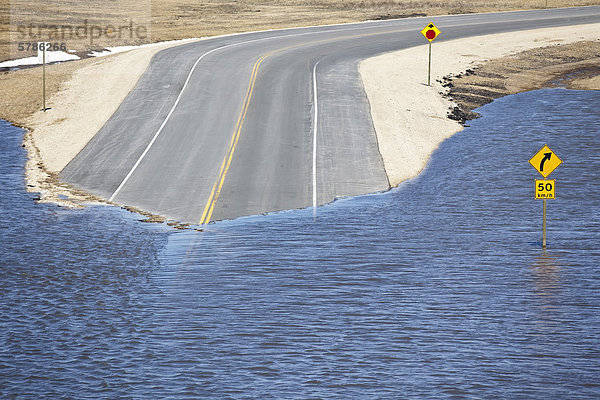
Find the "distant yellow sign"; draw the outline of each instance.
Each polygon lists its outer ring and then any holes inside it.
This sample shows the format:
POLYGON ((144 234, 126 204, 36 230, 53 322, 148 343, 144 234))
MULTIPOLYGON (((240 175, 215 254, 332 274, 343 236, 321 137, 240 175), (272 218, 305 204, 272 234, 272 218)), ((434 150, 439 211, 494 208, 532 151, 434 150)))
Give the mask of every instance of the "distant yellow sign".
POLYGON ((559 166, 563 161, 545 144, 529 161, 530 164, 545 178, 559 166))
POLYGON ((555 180, 535 180, 535 199, 555 199, 555 180))
POLYGON ((442 32, 432 23, 429 23, 421 32, 425 38, 431 42, 442 32))

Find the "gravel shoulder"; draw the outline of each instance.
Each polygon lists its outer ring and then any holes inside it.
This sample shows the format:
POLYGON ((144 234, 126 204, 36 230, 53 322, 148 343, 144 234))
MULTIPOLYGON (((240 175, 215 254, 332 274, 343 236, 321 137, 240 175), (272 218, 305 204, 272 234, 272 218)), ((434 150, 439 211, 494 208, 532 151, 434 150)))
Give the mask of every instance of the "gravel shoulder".
MULTIPOLYGON (((52 202, 76 208, 81 201, 102 201, 94 197, 60 182, 57 175, 83 148, 100 129, 117 109, 145 71, 153 56, 159 51, 182 43, 176 42, 142 48, 97 59, 84 60, 74 69, 69 71, 69 77, 49 99, 46 105, 52 109, 45 112, 39 110, 24 118, 24 124, 27 129, 24 141, 29 157, 26 167, 26 181, 28 192, 40 192, 40 201, 52 202)), ((71 68, 71 63, 64 63, 63 68, 71 68)))
POLYGON ((359 67, 371 108, 372 116, 387 174, 391 185, 395 186, 418 175, 427 164, 429 157, 442 141, 461 130, 465 121, 476 117, 472 110, 497 98, 513 93, 553 86, 563 86, 580 89, 599 89, 600 73, 600 23, 576 26, 498 34, 433 43, 432 86, 427 86, 428 45, 424 45, 363 60, 359 67))
MULTIPOLYGON (((493 35, 435 43, 433 49, 432 87, 426 86, 427 46, 421 46, 368 59, 361 63, 360 70, 371 106, 372 115, 385 168, 392 187, 417 175, 425 166, 430 155, 444 139, 461 130, 472 109, 503 95, 550 85, 564 85, 575 88, 598 88, 598 53, 600 24, 493 35)), ((50 66, 61 79, 48 103, 53 112, 24 111, 15 119, 28 128, 24 144, 31 156, 27 166, 27 186, 29 191, 40 193, 40 201, 49 201, 75 207, 83 201, 98 200, 59 182, 58 173, 87 143, 114 112, 135 84, 156 52, 173 44, 158 47, 144 48, 103 58, 50 66)), ((10 74, 23 82, 23 86, 30 86, 35 69, 10 74)), ((17 84, 8 89, 12 99, 20 98, 17 84)))

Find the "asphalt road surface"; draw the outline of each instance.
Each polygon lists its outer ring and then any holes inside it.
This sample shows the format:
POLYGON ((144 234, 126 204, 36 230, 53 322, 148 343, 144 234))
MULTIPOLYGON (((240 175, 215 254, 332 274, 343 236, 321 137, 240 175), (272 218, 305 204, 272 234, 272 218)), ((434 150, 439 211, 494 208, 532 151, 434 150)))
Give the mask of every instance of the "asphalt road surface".
POLYGON ((418 18, 253 33, 215 38, 168 49, 157 53, 134 89, 106 124, 60 175, 64 181, 119 204, 131 206, 175 220, 196 224, 288 209, 302 208, 328 203, 336 198, 387 190, 389 186, 372 124, 369 105, 358 71, 358 62, 371 56, 427 43, 419 31, 429 22, 434 22, 442 31, 435 44, 440 45, 444 40, 502 32, 600 22, 600 7, 579 8, 418 18))

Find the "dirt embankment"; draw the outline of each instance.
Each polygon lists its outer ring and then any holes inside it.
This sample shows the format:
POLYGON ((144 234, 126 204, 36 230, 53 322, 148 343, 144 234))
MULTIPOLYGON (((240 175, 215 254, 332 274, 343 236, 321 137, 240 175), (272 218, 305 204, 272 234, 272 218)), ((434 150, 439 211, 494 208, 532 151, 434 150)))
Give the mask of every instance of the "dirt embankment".
POLYGON ((380 55, 361 62, 359 68, 371 107, 371 112, 385 169, 392 186, 414 177, 426 166, 430 156, 442 141, 461 130, 465 121, 477 116, 470 111, 503 95, 550 86, 562 86, 591 89, 598 87, 599 74, 600 23, 574 26, 537 29, 519 32, 511 32, 445 41, 434 43, 431 86, 427 86, 428 49, 425 45, 380 55))
MULTIPOLYGON (((250 31, 395 18, 531 9, 597 5, 599 0, 470 0, 427 0, 418 2, 413 0, 302 0, 208 0, 200 2, 196 0, 89 0, 84 2, 77 0, 10 0, 0 4, 0 61, 37 55, 34 50, 19 51, 19 43, 26 44, 45 40, 66 46, 70 52, 84 58, 89 50, 100 50, 108 46, 133 45, 179 39, 205 37, 250 31)), ((0 73, 0 117, 19 125, 26 125, 26 119, 41 108, 41 67, 27 70, 0 73)), ((85 66, 86 59, 47 67, 47 98, 58 92, 77 69, 85 66)))
MULTIPOLYGON (((61 65, 64 76, 68 76, 67 80, 59 85, 57 81, 53 81, 61 90, 53 94, 47 103, 48 112, 41 111, 41 101, 39 92, 34 96, 37 102, 30 98, 22 100, 21 107, 15 107, 14 112, 19 114, 28 128, 23 142, 29 156, 26 168, 27 191, 40 193, 39 201, 57 203, 67 206, 77 206, 82 201, 102 201, 60 182, 58 176, 60 172, 101 128, 119 106, 144 72, 154 53, 180 42, 168 42, 151 47, 146 47, 97 59, 88 59, 78 63, 66 63, 61 65)), ((37 89, 27 85, 27 78, 33 78, 31 70, 23 70, 16 74, 22 82, 25 95, 32 95, 37 89)), ((14 91, 10 93, 20 102, 19 91, 14 91)), ((48 68, 59 68, 58 64, 48 68)), ((2 102, 10 101, 3 98, 2 102)))
MULTIPOLYGON (((598 37, 597 24, 591 26, 547 29, 528 33, 525 42, 519 33, 496 35, 492 43, 489 37, 436 44, 434 79, 440 80, 431 87, 423 85, 423 66, 427 64, 425 47, 413 48, 375 58, 362 64, 361 70, 372 107, 372 113, 390 182, 394 185, 417 174, 425 165, 430 154, 442 140, 461 129, 458 123, 447 118, 451 101, 439 95, 441 90, 459 103, 456 118, 462 121, 471 109, 503 95, 546 85, 548 81, 559 82, 561 74, 571 87, 589 87, 598 78, 591 78, 597 66, 598 51, 583 47, 567 47, 567 43, 598 37), (536 59, 536 48, 555 43, 562 34, 562 46, 552 46, 544 57, 536 59), (530 50, 531 56, 507 56, 523 50, 530 50), (561 64, 571 64, 563 70, 544 70, 561 64), (505 63, 501 60, 483 63, 507 55, 505 63), (564 51, 557 62, 555 53, 564 51), (458 80, 458 71, 464 71, 458 80), (537 86, 530 83, 538 80, 537 86)), ((41 193, 41 200, 60 201, 66 197, 90 200, 86 195, 59 183, 56 175, 107 120, 135 84, 156 49, 140 49, 100 60, 91 59, 48 66, 47 107, 52 107, 51 112, 41 112, 41 67, 0 74, 0 117, 30 128, 25 141, 30 157, 27 172, 29 190, 41 193)), ((367 2, 355 0, 326 0, 304 2, 303 17, 296 20, 289 16, 300 10, 291 6, 292 1, 262 0, 256 2, 262 13, 271 9, 273 19, 260 17, 251 20, 258 24, 251 27, 234 24, 249 8, 231 10, 220 15, 219 24, 229 20, 231 26, 224 31, 213 29, 212 34, 236 31, 298 25, 313 25, 349 21, 330 18, 332 10, 342 10, 349 20, 362 20, 378 15, 382 18, 419 13, 432 14, 513 9, 525 6, 521 2, 507 0, 494 9, 480 9, 489 2, 477 0, 466 6, 464 1, 444 2, 440 0, 423 2, 433 8, 415 8, 414 2, 378 0, 367 2), (369 14, 357 3, 372 5, 377 14, 369 14)), ((204 35, 194 27, 207 25, 187 23, 207 11, 203 7, 218 1, 192 7, 191 0, 153 0, 152 21, 170 21, 174 27, 164 26, 165 37, 158 33, 163 29, 152 25, 152 40, 204 35), (190 8, 181 9, 177 4, 178 13, 170 14, 175 3, 188 4, 190 8), (155 19, 156 12, 167 13, 155 19)), ((579 2, 549 1, 549 6, 564 6, 579 2)), ((15 0, 15 3, 30 4, 25 0, 15 0)), ((540 7, 531 3, 528 8, 540 7)))
POLYGON ((450 75, 442 78, 442 86, 449 89, 445 96, 457 104, 451 111, 449 117, 462 123, 479 116, 473 110, 506 95, 537 89, 553 87, 565 87, 571 89, 579 89, 600 90, 600 40, 595 41, 587 41, 564 45, 559 44, 530 50, 509 56, 491 60, 457 75, 450 75))

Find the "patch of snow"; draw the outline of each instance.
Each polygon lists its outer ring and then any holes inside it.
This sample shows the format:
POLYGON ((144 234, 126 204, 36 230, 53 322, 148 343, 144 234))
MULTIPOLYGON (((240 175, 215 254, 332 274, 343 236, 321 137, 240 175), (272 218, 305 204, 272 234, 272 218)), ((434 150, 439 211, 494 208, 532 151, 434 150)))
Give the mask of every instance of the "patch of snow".
MULTIPOLYGON (((23 66, 40 65, 44 62, 41 54, 34 57, 28 57, 14 60, 10 60, 6 61, 0 63, 0 68, 9 68, 23 66)), ((46 51, 46 63, 51 63, 56 62, 76 60, 81 59, 77 55, 71 54, 65 52, 59 51, 46 51)))
MULTIPOLYGON (((184 43, 190 41, 196 40, 196 38, 188 38, 190 39, 185 39, 161 42, 147 44, 135 46, 124 46, 110 47, 100 52, 93 51, 87 55, 99 58, 100 57, 132 50, 145 47, 153 47, 168 44, 184 43)), ((12 68, 26 66, 40 65, 43 63, 42 52, 38 52, 38 56, 5 61, 0 63, 0 68, 12 68)), ((75 51, 70 49, 68 52, 56 51, 46 51, 46 63, 50 63, 77 60, 81 58, 74 54, 68 54, 75 51)))
POLYGON ((95 57, 100 57, 123 52, 140 48, 160 46, 166 44, 173 44, 182 43, 190 41, 197 40, 197 38, 190 38, 186 39, 177 40, 151 43, 142 45, 132 46, 123 46, 109 47, 104 50, 100 52, 93 51, 87 55, 95 57))

